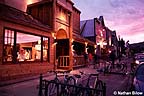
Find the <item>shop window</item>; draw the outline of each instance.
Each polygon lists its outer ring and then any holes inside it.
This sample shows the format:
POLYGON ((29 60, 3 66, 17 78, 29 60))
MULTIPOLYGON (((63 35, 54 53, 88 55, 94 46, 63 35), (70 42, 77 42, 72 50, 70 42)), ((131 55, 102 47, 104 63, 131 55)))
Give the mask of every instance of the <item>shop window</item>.
POLYGON ((13 61, 12 60, 13 56, 13 52, 14 38, 14 31, 6 29, 5 32, 4 45, 4 49, 3 53, 4 57, 3 58, 3 62, 13 61))
POLYGON ((48 58, 49 50, 48 52, 49 46, 48 47, 49 42, 49 38, 33 35, 19 32, 7 29, 5 29, 4 34, 5 34, 4 39, 4 45, 3 58, 3 62, 9 62, 13 61, 13 63, 27 61, 46 61, 50 60, 48 58))
POLYGON ((17 36, 16 41, 17 39, 16 43, 17 49, 17 60, 20 61, 30 61, 41 60, 41 38, 40 36, 36 36, 22 33, 17 32, 17 36))
POLYGON ((43 61, 48 61, 48 38, 43 37, 43 61))

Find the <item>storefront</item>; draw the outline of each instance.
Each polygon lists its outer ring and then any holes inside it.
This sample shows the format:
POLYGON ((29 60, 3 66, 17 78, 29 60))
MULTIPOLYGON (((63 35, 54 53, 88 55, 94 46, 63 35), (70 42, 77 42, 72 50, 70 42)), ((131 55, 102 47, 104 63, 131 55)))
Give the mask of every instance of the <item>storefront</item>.
POLYGON ((49 70, 54 70, 58 68, 62 69, 66 69, 70 70, 74 67, 78 65, 82 65, 85 64, 84 59, 84 53, 94 53, 95 49, 95 47, 94 49, 95 43, 88 40, 80 36, 80 11, 76 8, 73 6, 73 2, 70 0, 54 0, 52 1, 42 1, 39 3, 32 4, 28 6, 28 13, 24 12, 8 6, 1 4, 0 7, 0 36, 0 40, 3 44, 0 44, 0 50, 2 50, 0 53, 0 78, 11 77, 16 76, 33 75, 42 73, 46 73, 49 70), (39 20, 37 20, 33 18, 37 18, 39 20), (75 61, 74 63, 75 59, 77 59, 76 62, 75 61), (77 56, 73 56, 76 55, 77 53, 77 56))
POLYGON ((10 79, 16 76, 17 77, 27 75, 34 75, 42 73, 45 73, 47 70, 52 69, 53 69, 53 65, 54 57, 52 45, 53 40, 51 35, 52 29, 48 26, 44 25, 38 21, 36 20, 26 13, 11 7, 1 4, 0 5, 0 31, 0 42, 1 40, 0 48, 1 52, 0 53, 0 77, 2 80, 6 78, 8 78, 10 79))

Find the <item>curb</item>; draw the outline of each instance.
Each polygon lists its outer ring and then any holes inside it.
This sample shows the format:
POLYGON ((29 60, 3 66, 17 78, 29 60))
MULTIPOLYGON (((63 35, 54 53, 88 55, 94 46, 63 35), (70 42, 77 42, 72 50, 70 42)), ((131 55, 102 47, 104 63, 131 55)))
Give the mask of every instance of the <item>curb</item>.
MULTIPOLYGON (((6 86, 18 83, 20 83, 32 80, 39 79, 40 77, 40 73, 39 75, 31 76, 25 78, 21 78, 13 80, 4 81, 0 82, 0 87, 6 86)), ((58 73, 65 72, 63 71, 70 72, 70 70, 65 71, 67 70, 56 70, 58 73)), ((41 75, 44 77, 52 76, 54 74, 49 75, 51 74, 45 74, 47 73, 41 75)))
MULTIPOLYGON (((17 79, 13 80, 5 81, 0 82, 0 87, 6 86, 14 84, 23 82, 37 79, 41 76, 39 75, 35 76, 25 78, 17 79)), ((44 77, 49 76, 45 74, 44 76, 43 74, 44 77)))

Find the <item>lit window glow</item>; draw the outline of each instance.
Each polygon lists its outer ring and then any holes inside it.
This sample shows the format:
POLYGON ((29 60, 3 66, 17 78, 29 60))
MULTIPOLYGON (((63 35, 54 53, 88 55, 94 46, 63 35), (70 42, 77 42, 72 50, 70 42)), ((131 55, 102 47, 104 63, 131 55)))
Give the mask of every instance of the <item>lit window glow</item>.
POLYGON ((42 0, 27 0, 27 5, 40 1, 42 0))

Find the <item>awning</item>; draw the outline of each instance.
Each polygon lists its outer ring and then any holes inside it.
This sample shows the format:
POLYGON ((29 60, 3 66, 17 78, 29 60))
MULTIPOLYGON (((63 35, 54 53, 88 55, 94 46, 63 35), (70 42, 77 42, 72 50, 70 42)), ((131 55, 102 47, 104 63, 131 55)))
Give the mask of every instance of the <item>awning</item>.
POLYGON ((83 37, 82 36, 75 33, 73 33, 73 38, 75 42, 77 42, 85 44, 85 42, 89 45, 93 46, 96 45, 95 42, 93 42, 83 37))

